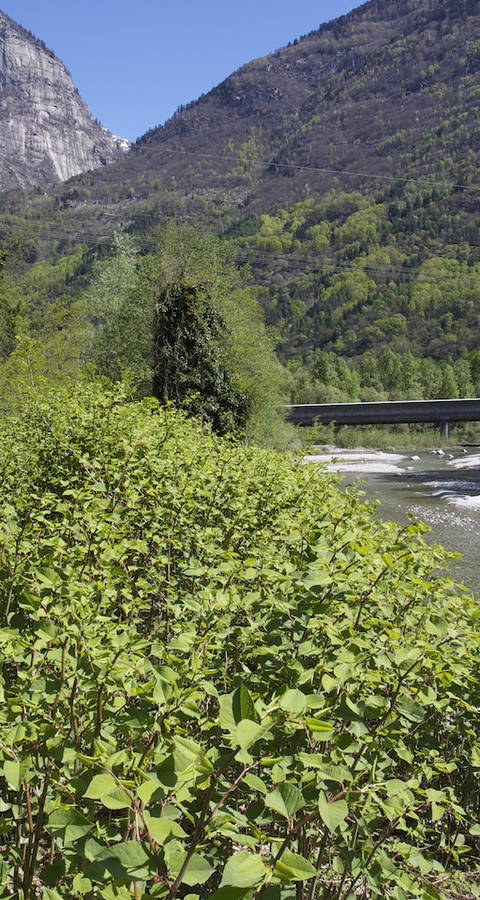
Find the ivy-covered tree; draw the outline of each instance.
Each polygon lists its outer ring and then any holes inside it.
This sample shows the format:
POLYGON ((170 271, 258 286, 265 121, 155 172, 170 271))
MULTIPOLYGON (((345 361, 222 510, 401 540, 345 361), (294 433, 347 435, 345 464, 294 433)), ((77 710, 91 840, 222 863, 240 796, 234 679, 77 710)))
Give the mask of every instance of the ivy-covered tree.
POLYGON ((258 304, 252 291, 244 287, 242 273, 234 266, 229 246, 207 232, 171 221, 153 234, 145 255, 140 256, 129 236, 117 235, 113 257, 97 265, 93 282, 88 292, 90 342, 87 354, 99 372, 116 381, 128 372, 143 394, 152 394, 208 421, 220 433, 240 431, 250 439, 262 443, 285 443, 290 434, 283 424, 284 386, 286 375, 276 356, 258 304))
POLYGON ((155 314, 153 391, 160 400, 170 401, 211 422, 217 432, 224 433, 245 426, 248 407, 248 397, 233 387, 231 377, 222 358, 222 347, 225 325, 208 292, 207 285, 202 292, 201 287, 185 282, 167 282, 161 287, 156 297, 155 314))

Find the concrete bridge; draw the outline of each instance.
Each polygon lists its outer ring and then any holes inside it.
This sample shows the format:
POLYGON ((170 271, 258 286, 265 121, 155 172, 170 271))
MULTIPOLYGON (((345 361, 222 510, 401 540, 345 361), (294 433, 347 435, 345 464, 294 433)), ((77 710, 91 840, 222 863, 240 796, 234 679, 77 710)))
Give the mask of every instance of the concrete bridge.
POLYGON ((480 398, 474 399, 457 399, 398 401, 293 405, 289 407, 288 420, 297 425, 307 426, 317 422, 324 424, 334 423, 338 425, 366 425, 375 424, 426 423, 435 424, 439 426, 442 437, 449 438, 451 424, 457 422, 480 421, 480 398))

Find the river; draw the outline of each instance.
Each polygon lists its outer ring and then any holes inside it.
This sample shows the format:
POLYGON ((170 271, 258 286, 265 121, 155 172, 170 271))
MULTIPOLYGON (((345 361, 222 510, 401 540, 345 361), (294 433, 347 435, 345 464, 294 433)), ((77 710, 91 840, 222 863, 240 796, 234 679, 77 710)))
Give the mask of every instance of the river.
POLYGON ((374 451, 329 449, 329 452, 307 457, 306 462, 323 462, 330 470, 340 472, 350 482, 358 484, 368 497, 379 502, 377 514, 385 519, 405 523, 410 515, 430 526, 431 530, 428 540, 443 544, 447 549, 462 553, 462 558, 451 561, 448 572, 480 597, 480 450, 466 448, 441 454, 429 452, 415 452, 402 454, 374 451))

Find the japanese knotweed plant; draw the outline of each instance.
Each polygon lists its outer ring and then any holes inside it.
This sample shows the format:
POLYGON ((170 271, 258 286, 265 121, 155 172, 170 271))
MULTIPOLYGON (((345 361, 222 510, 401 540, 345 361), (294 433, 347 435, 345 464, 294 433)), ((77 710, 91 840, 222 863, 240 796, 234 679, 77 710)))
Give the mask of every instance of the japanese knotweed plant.
POLYGON ((94 383, 43 390, 2 421, 0 440, 1 691, 0 726, 0 881, 4 898, 175 898, 335 900, 478 897, 478 777, 480 763, 478 607, 440 573, 446 554, 424 543, 422 526, 381 524, 353 492, 340 490, 334 478, 293 458, 215 438, 199 424, 153 402, 133 402, 94 383))

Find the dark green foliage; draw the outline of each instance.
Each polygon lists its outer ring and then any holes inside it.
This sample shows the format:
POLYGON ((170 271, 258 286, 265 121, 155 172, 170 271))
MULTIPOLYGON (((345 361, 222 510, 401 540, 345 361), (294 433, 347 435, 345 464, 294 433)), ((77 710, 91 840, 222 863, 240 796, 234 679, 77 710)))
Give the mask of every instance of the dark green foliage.
POLYGON ((350 361, 332 352, 313 350, 303 356, 303 361, 293 358, 287 363, 291 378, 291 397, 298 402, 341 402, 350 400, 363 401, 434 399, 478 396, 480 392, 480 378, 477 369, 475 353, 454 362, 441 362, 414 356, 411 352, 397 353, 387 346, 378 353, 370 351, 350 361))
POLYGON ((155 315, 153 389, 154 395, 211 422, 216 432, 225 433, 245 428, 248 404, 248 398, 232 388, 231 380, 222 358, 225 325, 207 294, 203 294, 195 287, 187 284, 171 283, 161 290, 156 300, 155 315))
POLYGON ((4 359, 8 357, 13 350, 15 345, 15 329, 16 319, 19 312, 18 299, 8 276, 5 270, 6 258, 6 254, 1 252, 0 257, 0 358, 4 359))

